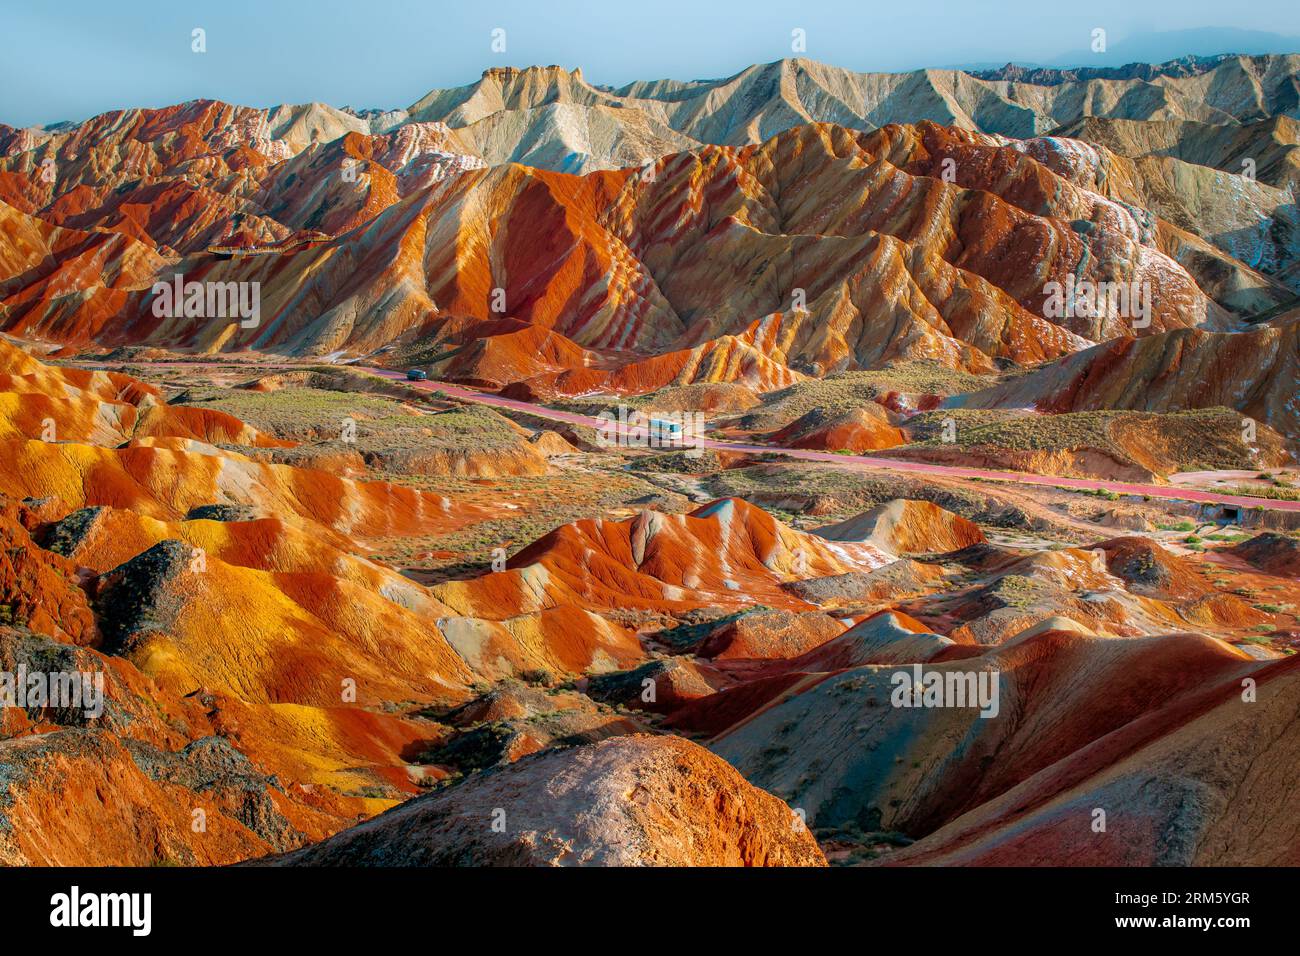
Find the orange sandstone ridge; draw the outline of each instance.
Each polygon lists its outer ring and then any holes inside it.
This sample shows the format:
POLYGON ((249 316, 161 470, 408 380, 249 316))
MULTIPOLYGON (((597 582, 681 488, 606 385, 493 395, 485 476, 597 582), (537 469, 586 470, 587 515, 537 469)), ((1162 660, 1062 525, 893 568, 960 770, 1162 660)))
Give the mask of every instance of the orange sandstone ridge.
MULTIPOLYGON (((35 822, 0 839, 0 860, 10 864, 218 864, 257 859, 283 864, 468 864, 817 865, 846 853, 842 835, 850 824, 908 842, 889 862, 1061 864, 1082 854, 1093 863, 1295 862, 1283 781, 1296 770, 1283 736, 1245 733, 1252 720, 1284 721, 1292 661, 1255 651, 1243 636, 1276 617, 1219 586, 1200 563, 1135 535, 1046 552, 991 543, 977 524, 926 501, 900 499, 815 530, 797 530, 739 498, 724 498, 681 515, 642 510, 626 520, 580 520, 557 528, 516 553, 506 567, 423 587, 357 548, 368 536, 447 532, 483 517, 471 507, 400 486, 257 462, 239 451, 277 441, 241 422, 179 415, 157 389, 124 375, 58 368, 3 344, 5 399, 59 398, 65 440, 25 436, 31 418, 10 414, 1 492, 0 672, 57 667, 103 675, 103 711, 25 705, 0 710, 0 753, 8 770, 0 810, 35 822), (972 707, 903 710, 889 705, 895 674, 921 668, 995 681, 997 720, 972 707), (1112 806, 1129 836, 1084 843, 1066 833, 1079 798, 1112 806), (1247 802, 1228 801, 1220 763, 1197 758, 1228 726, 1232 743, 1222 754, 1247 802), (153 414, 166 450, 135 437, 141 406, 153 414), (474 816, 500 806, 511 824, 501 837, 474 816), (1207 814, 1185 815, 1188 787, 1214 797, 1207 814), (1264 694, 1248 718, 1239 691, 1249 677, 1264 694), (194 809, 209 820, 202 835, 190 826, 194 809), (112 793, 112 814, 88 794, 112 793)), ((1289 537, 1266 535, 1228 552, 1262 587, 1285 578, 1289 537)))
POLYGON ((0 701, 0 865, 159 865, 1300 865, 1296 544, 1282 511, 1256 516, 1264 534, 1207 532, 1194 505, 930 475, 779 457, 782 448, 1149 481, 1242 481, 1282 499, 1294 493, 1283 468, 1297 444, 1300 132, 1289 117, 1300 58, 1229 57, 1119 70, 865 75, 797 59, 753 67, 725 80, 598 87, 562 67, 488 70, 475 85, 432 92, 406 110, 356 112, 315 105, 254 109, 205 100, 28 131, 0 126, 0 673, 73 672, 98 678, 99 706, 0 701), (578 422, 616 405, 707 413, 710 435, 772 448, 714 446, 700 457, 593 446, 578 422), (282 374, 226 387, 240 374, 177 361, 156 380, 208 384, 233 415, 171 388, 64 362, 102 357, 274 360, 282 374), (380 402, 368 447, 320 439, 336 422, 263 413, 324 392, 380 402), (174 309, 153 291, 181 280, 254 295, 255 317, 174 309), (471 393, 430 382, 422 392, 367 374, 365 366, 404 370, 552 408, 466 406, 471 393), (1105 283, 1133 296, 1121 310, 1080 311, 1070 290, 1105 283), (974 695, 959 703, 897 693, 928 674, 974 695), (1235 174, 1240 156, 1259 158, 1257 177, 1235 174))
MULTIPOLYGON (((273 241, 246 245, 178 241, 163 228, 180 214, 166 209, 127 228, 102 210, 66 217, 60 211, 94 168, 78 165, 62 171, 50 194, 66 190, 51 207, 0 193, 0 225, 14 239, 6 274, 22 281, 3 286, 6 332, 62 342, 166 345, 212 352, 255 347, 288 354, 367 353, 393 343, 432 343, 436 376, 494 387, 519 386, 541 395, 648 391, 670 384, 735 381, 765 392, 811 375, 905 359, 929 359, 955 369, 989 373, 998 362, 1037 364, 1131 333, 1154 337, 1173 329, 1227 330, 1236 316, 1288 300, 1280 286, 1187 232, 1134 211, 1138 192, 1104 195, 1078 165, 1103 163, 1099 151, 1063 152, 1047 140, 1020 143, 923 122, 862 133, 827 124, 795 126, 760 144, 679 152, 658 158, 650 176, 635 168, 571 175, 515 165, 463 170, 430 181, 391 182, 413 160, 393 139, 410 127, 369 138, 357 132, 244 171, 264 178, 256 203, 283 219, 273 241), (189 281, 258 284, 261 321, 252 329, 219 320, 157 317, 150 289, 180 273, 189 281), (1047 317, 1045 288, 1070 279, 1113 282, 1148 290, 1150 313, 1145 324, 1115 318, 1047 317), (345 163, 364 165, 363 183, 343 180, 345 163), (495 223, 485 242, 478 232, 485 217, 495 223)), ((205 189, 229 189, 230 179, 214 179, 205 189)), ((145 135, 115 129, 104 137, 145 135)))

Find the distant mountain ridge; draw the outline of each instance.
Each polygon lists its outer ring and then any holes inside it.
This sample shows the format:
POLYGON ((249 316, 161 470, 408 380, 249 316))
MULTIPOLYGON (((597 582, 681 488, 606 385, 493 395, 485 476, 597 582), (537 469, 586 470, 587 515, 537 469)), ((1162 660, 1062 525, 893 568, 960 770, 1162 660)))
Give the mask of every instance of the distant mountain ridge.
POLYGON ((1190 55, 1159 64, 1136 62, 1117 67, 1075 67, 1021 66, 1011 61, 1001 68, 986 70, 966 70, 971 75, 983 80, 1021 82, 1037 85, 1055 86, 1062 83, 1095 80, 1151 80, 1161 77, 1180 77, 1197 76, 1214 69, 1222 63, 1235 58, 1237 54, 1222 54, 1208 57, 1190 55))
POLYGON ((1020 138, 1043 134, 1088 117, 1140 120, 1188 120, 1220 125, 1298 113, 1300 60, 1296 55, 1249 57, 1226 55, 1211 58, 1187 57, 1157 65, 1139 64, 1118 68, 1022 71, 1014 66, 984 74, 953 70, 920 70, 907 73, 860 73, 800 58, 752 66, 732 76, 715 80, 639 81, 616 88, 589 85, 581 73, 556 67, 490 69, 473 85, 429 92, 409 109, 411 120, 439 120, 461 131, 490 164, 513 160, 574 173, 629 164, 633 156, 645 161, 689 144, 743 145, 761 142, 788 127, 808 122, 828 122, 865 131, 891 124, 930 121, 970 130, 1020 138))
MULTIPOLYGON (((432 90, 406 109, 350 110, 315 103, 260 109, 232 107, 274 140, 284 140, 294 153, 312 142, 333 140, 347 131, 380 136, 410 123, 441 122, 455 130, 465 145, 491 165, 512 161, 572 173, 642 164, 660 156, 706 144, 735 146, 759 143, 792 126, 822 121, 868 131, 888 124, 925 121, 1017 138, 1041 135, 1090 117, 1136 120, 1184 120, 1227 126, 1277 116, 1300 117, 1300 54, 1256 56, 1187 56, 1159 64, 1059 69, 1006 66, 992 71, 920 70, 903 73, 861 73, 801 58, 758 64, 719 80, 640 80, 617 88, 590 84, 580 71, 555 66, 493 67, 470 85, 432 90)), ((142 112, 125 110, 55 127, 21 130, 0 125, 0 155, 8 155, 142 112)))
POLYGON ((1079 46, 1063 55, 1043 60, 1037 65, 1067 69, 1079 67, 1122 67, 1132 63, 1162 64, 1191 57, 1206 59, 1237 55, 1251 57, 1290 53, 1300 49, 1300 36, 1286 35, 1270 31, 1218 26, 1109 36, 1105 51, 1096 51, 1092 47, 1090 30, 1079 35, 1079 46))
POLYGON ((213 352, 251 348, 295 354, 367 354, 388 346, 423 348, 432 372, 459 381, 569 395, 600 389, 643 392, 669 384, 741 382, 760 390, 893 360, 931 360, 970 373, 1055 360, 1116 338, 1159 335, 1182 328, 1234 333, 1246 317, 1287 315, 1300 294, 1300 214, 1296 213, 1300 55, 1184 59, 1138 70, 1151 78, 1044 74, 1054 85, 935 70, 866 75, 798 58, 753 66, 723 80, 642 81, 612 90, 560 66, 489 69, 473 84, 430 92, 406 110, 352 111, 316 104, 258 109, 202 100, 160 110, 121 110, 52 131, 0 129, 0 330, 53 342, 175 346, 213 352), (153 313, 152 285, 179 272, 196 281, 258 283, 262 323, 256 329, 153 313), (1071 279, 1148 287, 1148 321, 1049 313, 1047 285, 1071 279))

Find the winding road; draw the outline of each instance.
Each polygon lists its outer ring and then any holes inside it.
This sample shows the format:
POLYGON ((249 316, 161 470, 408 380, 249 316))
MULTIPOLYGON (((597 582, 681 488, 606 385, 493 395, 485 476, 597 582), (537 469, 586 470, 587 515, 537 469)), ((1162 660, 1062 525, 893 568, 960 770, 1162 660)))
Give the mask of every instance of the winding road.
MULTIPOLYGON (((700 447, 740 454, 777 454, 794 459, 821 462, 856 470, 879 470, 957 478, 1012 482, 1089 491, 1103 490, 1117 493, 1231 506, 1300 513, 1300 502, 1245 496, 1235 496, 1191 489, 941 465, 880 457, 855 456, 805 449, 790 449, 740 443, 717 439, 701 438, 695 443, 700 447)), ((551 409, 545 406, 476 391, 468 388, 435 381, 414 382, 407 380, 404 373, 370 366, 353 366, 363 371, 423 390, 439 391, 458 399, 520 412, 554 421, 601 429, 611 427, 596 417, 551 409)))
MULTIPOLYGON (((1285 512, 1300 512, 1300 502, 1247 496, 1237 496, 1171 486, 1149 485, 934 464, 881 457, 856 456, 804 449, 791 449, 742 443, 701 437, 696 443, 699 447, 739 454, 778 454, 791 459, 819 462, 853 470, 884 471, 965 479, 976 479, 1063 488, 1082 491, 1107 491, 1119 494, 1285 512)), ((409 381, 404 372, 347 362, 346 366, 423 391, 440 392, 460 400, 514 411, 557 422, 608 430, 610 425, 593 416, 553 409, 546 406, 509 398, 435 380, 409 381)), ((156 367, 197 368, 238 368, 248 370, 304 370, 304 365, 287 363, 210 362, 161 361, 134 363, 156 367)), ((105 363, 86 363, 93 367, 105 367, 105 363)))

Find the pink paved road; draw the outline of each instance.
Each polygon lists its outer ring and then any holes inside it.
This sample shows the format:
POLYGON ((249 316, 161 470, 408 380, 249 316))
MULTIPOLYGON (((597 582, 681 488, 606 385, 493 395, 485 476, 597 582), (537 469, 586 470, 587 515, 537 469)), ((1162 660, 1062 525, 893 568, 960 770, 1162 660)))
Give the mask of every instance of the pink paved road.
MULTIPOLYGON (((779 454, 796 459, 823 462, 855 470, 883 470, 969 479, 973 478, 1085 490, 1106 490, 1117 493, 1238 506, 1246 508, 1261 507, 1267 510, 1300 512, 1300 502, 1221 494, 1188 489, 949 466, 885 458, 843 455, 802 449, 787 449, 702 438, 696 442, 702 447, 741 454, 779 454)), ((560 411, 537 405, 439 382, 408 382, 403 373, 372 367, 361 367, 365 371, 422 389, 442 392, 460 399, 523 412, 551 420, 597 428, 610 426, 591 416, 560 411)))
MULTIPOLYGON (((1191 489, 940 465, 879 457, 851 456, 811 450, 778 448, 702 438, 696 442, 702 447, 740 454, 778 454, 795 459, 821 462, 853 470, 879 470, 967 479, 980 479, 1093 491, 1104 490, 1116 493, 1288 512, 1300 512, 1300 502, 1221 494, 1191 489)), ((369 366, 351 365, 351 367, 422 390, 443 392, 458 399, 521 412, 554 421, 597 428, 610 426, 593 416, 561 411, 464 387, 431 380, 420 382, 407 381, 404 372, 369 366)), ((151 364, 161 367, 237 367, 254 371, 258 369, 303 369, 302 364, 218 362, 156 362, 151 364)))

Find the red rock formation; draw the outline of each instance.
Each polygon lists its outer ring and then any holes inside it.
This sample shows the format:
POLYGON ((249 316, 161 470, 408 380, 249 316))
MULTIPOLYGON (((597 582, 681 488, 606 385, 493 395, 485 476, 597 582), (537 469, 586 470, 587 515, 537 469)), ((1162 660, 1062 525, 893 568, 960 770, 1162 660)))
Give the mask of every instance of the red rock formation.
POLYGON ((834 638, 845 629, 842 622, 827 615, 814 612, 799 615, 784 610, 743 615, 711 634, 695 651, 699 656, 716 660, 747 659, 769 660, 796 657, 834 638))
POLYGON ((1300 413, 1295 406, 1293 383, 1300 379, 1300 323, 1292 321, 1275 327, 1265 326, 1236 334, 1220 334, 1194 330, 1179 330, 1139 339, 1119 338, 1045 365, 1017 380, 949 401, 963 407, 1032 407, 1044 412, 1110 409, 1165 411, 1224 406, 1264 423, 1285 437, 1300 434, 1300 413))
POLYGON ((900 853, 893 861, 899 864, 984 865, 1183 866, 1300 865, 1300 843, 1295 830, 1295 800, 1286 782, 1295 779, 1298 758, 1295 735, 1288 732, 1300 702, 1300 659, 1272 662, 1252 675, 1259 688, 1255 702, 1245 703, 1239 680, 1216 681, 1136 719, 1096 743, 1036 773, 1005 794, 964 815, 900 853), (1107 810, 1105 831, 1094 829, 1095 808, 1107 810))
POLYGON ((953 551, 984 542, 984 535, 973 522, 945 510, 930 502, 905 499, 898 499, 837 524, 817 529, 817 534, 833 541, 866 541, 885 551, 897 555, 953 551))
POLYGON ((57 702, 4 708, 0 714, 0 760, 7 769, 0 807, 6 817, 28 822, 0 839, 0 860, 7 864, 88 865, 226 863, 315 841, 414 792, 424 771, 408 762, 441 733, 431 721, 378 710, 379 705, 456 704, 466 699, 476 675, 430 622, 449 611, 422 587, 381 565, 356 556, 361 534, 425 534, 447 526, 451 502, 390 485, 347 482, 324 473, 267 465, 182 435, 259 445, 269 442, 236 418, 164 405, 156 389, 122 375, 48 367, 8 345, 0 345, 3 421, 21 430, 32 411, 57 411, 63 441, 0 437, 0 551, 0 671, 102 674, 105 706, 99 714, 57 702), (115 444, 142 424, 177 447, 99 447, 89 440, 115 444), (201 810, 207 829, 193 826, 201 810))
MULTIPOLYGON (((1240 689, 1240 678, 1269 667, 1213 638, 1183 634, 1131 640, 1097 637, 1059 618, 983 656, 923 665, 926 672, 983 672, 999 684, 996 712, 982 718, 978 704, 927 708, 895 706, 896 672, 913 672, 909 663, 859 667, 792 686, 782 697, 729 729, 710 746, 754 781, 809 811, 810 821, 829 826, 848 818, 877 818, 875 829, 927 833, 996 797, 1061 761, 1089 763, 1097 770, 1122 758, 1114 732, 1155 720, 1171 730, 1186 720, 1180 709, 1215 687, 1222 696, 1240 689), (796 741, 781 737, 786 749, 778 761, 762 754, 780 727, 817 728, 796 741), (848 798, 845 780, 859 781, 848 798), (965 744, 954 754, 951 740, 962 739, 965 744)), ((1066 860, 1067 845, 1061 845, 1058 861, 1066 860)), ((1088 834, 1086 808, 1081 833, 1088 834)))
POLYGON ((1300 577, 1300 543, 1296 539, 1275 533, 1264 533, 1229 549, 1229 553, 1266 572, 1280 576, 1300 577))
POLYGON ((311 848, 261 862, 273 865, 353 866, 357 865, 420 866, 461 865, 530 866, 601 865, 678 866, 821 866, 825 861, 810 832, 782 802, 750 785, 726 763, 681 738, 634 736, 533 756, 444 791, 419 798, 311 848))
POLYGON ((446 344, 436 370, 447 377, 499 386, 534 380, 533 393, 640 392, 687 382, 741 382, 761 390, 789 384, 799 373, 865 367, 890 359, 927 358, 970 371, 991 371, 999 358, 1030 364, 1062 356, 1102 338, 1187 326, 1222 328, 1228 316, 1198 285, 1235 268, 1267 298, 1268 282, 1228 260, 1183 255, 1185 266, 1170 257, 1193 242, 1088 189, 1053 153, 1018 148, 992 137, 926 124, 859 133, 828 125, 797 126, 756 147, 709 147, 660 159, 652 179, 627 170, 572 176, 511 165, 430 179, 427 160, 451 131, 363 134, 355 117, 323 121, 320 130, 347 132, 326 147, 295 140, 294 156, 242 166, 221 149, 217 121, 232 122, 259 143, 269 119, 211 103, 83 127, 58 149, 113 150, 140 140, 161 162, 184 162, 209 193, 252 178, 260 190, 211 198, 174 178, 116 193, 77 161, 37 198, 12 189, 5 224, 25 237, 11 247, 28 251, 0 271, 21 286, 7 291, 6 329, 63 341, 152 342, 205 349, 268 348, 286 352, 369 351, 411 334, 446 344), (149 288, 179 272, 192 281, 259 283, 262 319, 255 329, 221 321, 154 317, 149 288), (1045 285, 1069 277, 1149 286, 1149 326, 1117 318, 1046 317, 1045 285), (110 270, 93 300, 73 297, 92 249, 96 271, 110 270), (345 162, 365 169, 355 183, 339 175, 345 162), (957 178, 939 175, 948 159, 956 163, 957 178))
POLYGON ((593 613, 569 606, 557 606, 534 613, 499 621, 449 616, 438 621, 438 630, 474 672, 489 680, 543 673, 557 677, 624 669, 644 660, 644 652, 633 634, 593 613))
POLYGON ((906 443, 904 431, 891 425, 883 407, 872 403, 838 414, 829 414, 817 408, 769 436, 769 440, 786 447, 852 452, 857 453, 894 447, 906 443))
POLYGON ((500 619, 551 607, 570 606, 593 609, 635 608, 670 611, 713 605, 744 607, 758 602, 779 607, 808 607, 779 586, 787 579, 869 569, 887 562, 886 556, 873 544, 835 543, 785 527, 766 512, 738 499, 722 499, 684 516, 647 511, 624 521, 583 520, 555 530, 511 557, 507 570, 468 581, 444 583, 433 588, 436 597, 463 615, 500 619))
POLYGON ((29 534, 41 523, 38 517, 28 508, 0 499, 0 624, 25 626, 35 632, 69 643, 82 645, 93 644, 97 638, 97 625, 86 595, 80 586, 76 564, 37 546, 29 534))

